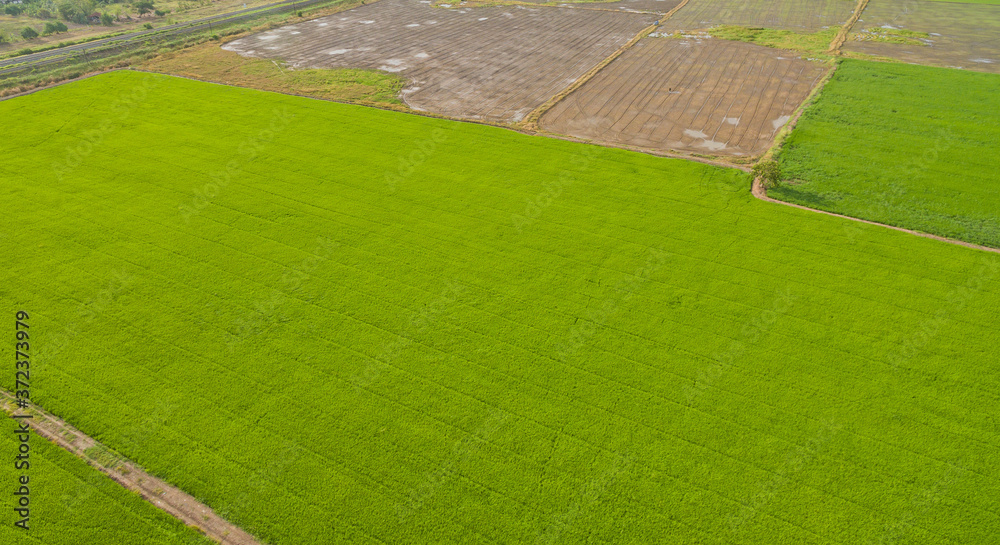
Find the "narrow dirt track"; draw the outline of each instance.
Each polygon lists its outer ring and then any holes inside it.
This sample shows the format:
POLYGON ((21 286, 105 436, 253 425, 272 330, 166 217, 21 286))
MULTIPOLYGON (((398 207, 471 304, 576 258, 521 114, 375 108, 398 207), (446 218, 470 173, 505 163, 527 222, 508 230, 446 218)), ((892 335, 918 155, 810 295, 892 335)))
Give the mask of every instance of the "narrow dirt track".
POLYGON ((808 207, 796 204, 778 200, 768 197, 765 189, 759 178, 753 181, 752 190, 753 196, 763 201, 779 204, 813 212, 873 225, 879 226, 894 230, 903 232, 922 237, 976 249, 1000 254, 1000 249, 983 246, 922 232, 866 220, 808 207))
POLYGON ((665 13, 658 22, 643 29, 623 46, 575 80, 561 91, 546 102, 535 109, 524 119, 523 126, 529 130, 538 130, 541 116, 577 89, 586 83, 612 62, 641 40, 658 28, 659 24, 668 19, 687 4, 690 0, 682 0, 681 2, 665 13))
POLYGON ((859 0, 852 15, 849 19, 842 27, 831 43, 828 53, 840 55, 840 50, 847 38, 850 32, 859 19, 861 15, 867 6, 869 0, 859 0))
POLYGON ((33 415, 29 425, 34 433, 54 443, 87 462, 126 488, 138 493, 142 498, 188 525, 197 529, 213 540, 226 545, 262 545, 253 536, 218 516, 214 511, 188 494, 162 480, 152 476, 130 461, 120 458, 109 464, 99 463, 86 455, 85 450, 95 447, 104 447, 100 443, 76 429, 60 419, 33 406, 29 410, 16 409, 16 398, 5 390, 0 390, 0 405, 5 412, 12 414, 16 411, 33 415))

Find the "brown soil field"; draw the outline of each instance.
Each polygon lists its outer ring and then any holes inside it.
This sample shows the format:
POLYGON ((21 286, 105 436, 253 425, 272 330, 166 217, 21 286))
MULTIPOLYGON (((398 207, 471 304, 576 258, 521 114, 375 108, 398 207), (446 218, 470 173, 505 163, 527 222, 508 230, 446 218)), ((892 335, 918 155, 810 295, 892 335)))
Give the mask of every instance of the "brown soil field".
POLYGON ((844 51, 897 59, 905 62, 1000 73, 1000 5, 969 4, 918 0, 871 0, 843 47, 844 51), (925 45, 888 43, 872 40, 871 28, 901 29, 929 33, 926 38, 918 39, 925 45))
POLYGON ((804 32, 812 32, 831 27, 840 27, 851 17, 856 4, 855 0, 692 0, 662 25, 661 32, 704 29, 723 24, 797 31, 804 32))
POLYGON ((545 130, 604 143, 665 151, 672 150, 735 156, 753 155, 767 150, 777 132, 787 121, 827 69, 823 64, 802 59, 799 53, 738 42, 710 39, 645 38, 542 116, 539 124, 545 130))
MULTIPOLYGON (((633 11, 648 12, 660 14, 666 13, 679 4, 681 0, 621 0, 612 2, 590 1, 563 3, 558 4, 559 7, 566 7, 580 9, 587 9, 633 11)), ((531 3, 549 3, 553 0, 522 0, 531 3)))
POLYGON ((294 68, 370 68, 398 74, 410 82, 401 95, 410 108, 456 117, 503 122, 517 122, 655 21, 656 15, 605 11, 513 6, 467 9, 432 8, 427 0, 383 0, 342 13, 276 29, 230 42, 223 47, 246 56, 283 59, 294 68))

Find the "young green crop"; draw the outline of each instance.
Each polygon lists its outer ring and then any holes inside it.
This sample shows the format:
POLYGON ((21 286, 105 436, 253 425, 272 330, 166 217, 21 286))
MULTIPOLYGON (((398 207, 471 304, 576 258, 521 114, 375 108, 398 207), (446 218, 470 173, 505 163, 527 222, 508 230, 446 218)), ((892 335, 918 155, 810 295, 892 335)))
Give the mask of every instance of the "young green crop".
POLYGON ((770 194, 776 198, 847 215, 1000 248, 1000 154, 996 153, 1000 135, 1000 75, 909 65, 846 60, 797 124, 779 155, 783 171, 790 183, 770 194))
POLYGON ((1000 531, 998 396, 1000 256, 754 199, 744 172, 468 124, 178 79, 118 71, 0 103, 0 117, 19 131, 0 142, 1 234, 3 307, 29 310, 38 345, 32 390, 36 402, 200 499, 262 540, 279 544, 359 542, 640 543, 992 543, 1000 531))
POLYGON ((209 545, 213 542, 152 505, 69 453, 32 432, 28 443, 30 450, 27 456, 31 467, 16 469, 13 461, 21 443, 15 433, 19 421, 3 417, 4 424, 0 428, 0 450, 6 462, 0 465, 0 479, 4 484, 4 507, 0 532, 0 543, 23 545, 120 545, 209 545), (29 517, 26 530, 14 525, 21 517, 13 512, 14 501, 26 495, 13 495, 20 487, 20 480, 24 475, 28 478, 29 517))

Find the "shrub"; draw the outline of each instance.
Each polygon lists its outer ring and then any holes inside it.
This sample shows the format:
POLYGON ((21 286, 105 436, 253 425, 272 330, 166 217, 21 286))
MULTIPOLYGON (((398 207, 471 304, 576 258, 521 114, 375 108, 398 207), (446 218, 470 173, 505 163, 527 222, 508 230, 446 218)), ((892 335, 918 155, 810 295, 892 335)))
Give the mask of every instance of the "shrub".
POLYGON ((143 28, 149 30, 153 29, 153 27, 151 23, 145 23, 143 26, 143 28))
POLYGON ((30 27, 26 27, 21 31, 21 35, 25 40, 30 40, 38 37, 39 33, 30 27))
POLYGON ((54 15, 47 9, 40 9, 37 13, 37 17, 43 19, 49 19, 54 18, 54 15))
POLYGON ((55 24, 51 22, 46 22, 43 30, 42 35, 47 35, 52 34, 57 32, 57 28, 55 24))
POLYGON ((134 4, 134 6, 140 16, 150 12, 154 10, 153 2, 147 1, 142 1, 134 4))
POLYGON ((166 12, 159 10, 154 10, 154 15, 161 17, 165 16, 167 12, 166 12))
POLYGON ((68 21, 72 21, 76 17, 78 13, 76 7, 70 3, 66 2, 58 5, 57 10, 60 16, 64 19, 68 21))
POLYGON ((14 16, 18 16, 23 11, 21 7, 15 5, 11 5, 4 8, 4 12, 9 15, 14 16))
POLYGON ((764 160, 754 165, 751 171, 755 179, 759 178, 766 189, 770 189, 778 186, 781 180, 781 174, 780 167, 776 161, 770 160, 764 160))
POLYGON ((112 26, 114 19, 112 15, 108 13, 103 13, 101 16, 101 21, 102 25, 107 26, 112 26))

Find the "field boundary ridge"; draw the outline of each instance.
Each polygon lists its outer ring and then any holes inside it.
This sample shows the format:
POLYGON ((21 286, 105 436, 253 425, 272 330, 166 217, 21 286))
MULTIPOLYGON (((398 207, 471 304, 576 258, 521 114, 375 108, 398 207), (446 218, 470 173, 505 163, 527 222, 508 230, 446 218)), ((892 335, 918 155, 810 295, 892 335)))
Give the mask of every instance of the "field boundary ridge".
POLYGON ((81 459, 127 489, 135 492, 146 501, 189 526, 195 528, 207 537, 225 545, 263 545, 258 540, 248 533, 217 515, 213 510, 189 494, 159 478, 154 477, 141 468, 59 418, 33 406, 28 409, 17 409, 16 397, 5 389, 0 389, 0 405, 6 413, 11 414, 18 410, 20 414, 31 414, 30 426, 32 431, 81 459), (88 451, 101 453, 100 458, 88 455, 88 451))

